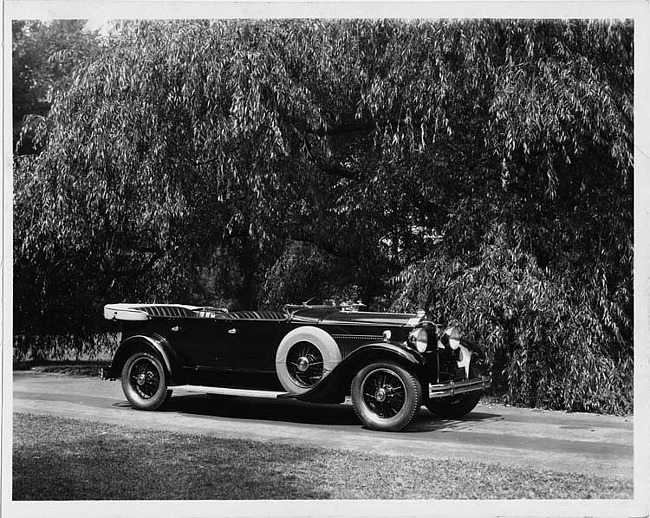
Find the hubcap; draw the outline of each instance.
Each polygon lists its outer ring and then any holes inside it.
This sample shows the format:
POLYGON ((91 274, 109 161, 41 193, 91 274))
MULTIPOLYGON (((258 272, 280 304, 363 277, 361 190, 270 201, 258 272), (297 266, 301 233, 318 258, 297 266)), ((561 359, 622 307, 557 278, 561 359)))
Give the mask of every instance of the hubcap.
POLYGON ((386 400, 387 394, 386 390, 384 388, 380 388, 376 391, 375 395, 375 399, 379 402, 382 402, 386 400))
POLYGON ((296 365, 297 369, 301 372, 306 372, 310 365, 310 361, 309 358, 303 356, 299 358, 296 365))
POLYGON ((131 385, 138 396, 144 399, 150 399, 156 394, 159 388, 161 380, 160 374, 156 365, 149 358, 140 358, 135 361, 131 367, 129 376, 131 385))
POLYGON ((296 384, 302 387, 308 388, 313 386, 320 381, 323 376, 323 357, 319 349, 312 343, 306 341, 295 344, 289 351, 287 355, 286 362, 288 373, 296 384))

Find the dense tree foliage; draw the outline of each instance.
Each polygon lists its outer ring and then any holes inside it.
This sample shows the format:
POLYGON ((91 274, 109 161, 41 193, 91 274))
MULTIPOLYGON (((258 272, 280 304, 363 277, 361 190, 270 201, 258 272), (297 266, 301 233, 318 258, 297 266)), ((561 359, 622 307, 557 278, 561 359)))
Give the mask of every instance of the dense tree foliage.
POLYGON ((102 303, 123 300, 172 301, 254 307, 319 298, 358 298, 375 309, 428 310, 438 318, 461 323, 473 337, 484 342, 495 359, 495 375, 514 403, 589 410, 626 411, 631 408, 632 338, 632 158, 633 26, 629 22, 579 21, 276 21, 129 22, 116 24, 103 45, 72 69, 47 118, 47 145, 39 155, 15 161, 15 329, 22 336, 88 332, 97 328, 102 303))
POLYGON ((12 23, 12 82, 13 144, 17 154, 31 154, 42 149, 46 135, 44 118, 48 113, 56 90, 64 88, 72 70, 81 60, 86 59, 97 50, 99 43, 96 33, 86 30, 86 22, 82 20, 57 20, 50 23, 35 21, 18 20, 12 23))

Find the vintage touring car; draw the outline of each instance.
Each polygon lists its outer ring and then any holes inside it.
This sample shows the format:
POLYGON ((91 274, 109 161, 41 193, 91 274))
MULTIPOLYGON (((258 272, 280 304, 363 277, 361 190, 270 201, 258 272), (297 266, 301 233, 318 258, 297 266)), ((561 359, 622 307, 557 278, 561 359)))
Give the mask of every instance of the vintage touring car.
POLYGON ((444 329, 425 318, 424 313, 408 314, 365 312, 324 305, 286 305, 283 311, 229 311, 216 308, 169 304, 106 304, 104 318, 122 323, 122 338, 109 369, 102 374, 104 379, 120 379, 126 397, 133 408, 154 411, 166 402, 175 388, 209 393, 244 395, 266 395, 318 403, 342 403, 349 395, 358 418, 371 430, 398 431, 407 426, 423 405, 439 417, 456 418, 469 413, 477 404, 483 391, 490 383, 488 361, 481 347, 462 338, 456 327, 444 329))

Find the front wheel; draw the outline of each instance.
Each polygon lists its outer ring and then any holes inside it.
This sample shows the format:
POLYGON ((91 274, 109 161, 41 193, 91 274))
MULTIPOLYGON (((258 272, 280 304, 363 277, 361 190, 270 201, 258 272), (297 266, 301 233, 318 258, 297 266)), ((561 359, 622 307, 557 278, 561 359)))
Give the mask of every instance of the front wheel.
POLYGON ((417 413, 421 405, 422 398, 420 384, 414 375, 402 367, 392 362, 382 362, 367 365, 358 372, 352 381, 351 392, 353 406, 358 417, 369 429, 385 431, 398 431, 406 427, 417 413))
POLYGON ((454 419, 462 417, 471 412, 477 405, 482 396, 482 392, 479 391, 447 398, 426 401, 426 406, 432 413, 441 418, 446 419, 454 419))
POLYGON ((144 351, 139 351, 130 356, 127 360, 122 370, 121 382, 124 393, 132 408, 142 410, 155 410, 163 405, 171 395, 172 391, 167 389, 166 374, 161 361, 156 356, 144 351))
MULTIPOLYGON (((478 404, 483 394, 482 390, 439 399, 431 400, 427 398, 425 405, 429 411, 438 417, 445 419, 455 419, 460 418, 470 413, 478 404)), ((484 363, 473 361, 470 365, 470 379, 476 378, 482 375, 486 370, 484 363)))

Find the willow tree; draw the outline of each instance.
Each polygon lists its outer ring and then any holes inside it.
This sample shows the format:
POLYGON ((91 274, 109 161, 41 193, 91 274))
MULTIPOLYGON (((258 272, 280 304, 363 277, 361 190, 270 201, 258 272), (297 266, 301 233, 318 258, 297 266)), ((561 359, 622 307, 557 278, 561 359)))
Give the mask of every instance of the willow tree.
MULTIPOLYGON (((457 27, 457 45, 452 47, 450 62, 471 73, 453 75, 475 89, 476 96, 464 96, 464 109, 449 121, 450 145, 455 146, 471 134, 472 149, 458 150, 456 156, 475 160, 465 174, 445 174, 455 185, 445 191, 448 201, 442 243, 407 265, 395 279, 399 287, 394 308, 428 307, 434 314, 457 319, 489 347, 496 362, 495 377, 508 388, 510 400, 515 403, 594 411, 629 411, 632 403, 632 312, 633 72, 632 23, 621 22, 530 22, 520 23, 489 23, 457 27)), ((461 83, 460 92, 470 92, 461 83)))
POLYGON ((558 377, 593 354, 609 363, 598 366, 601 373, 630 372, 631 339, 632 175, 632 24, 596 21, 277 21, 128 22, 115 25, 103 52, 79 64, 49 114, 47 146, 39 156, 16 163, 15 243, 18 329, 41 332, 78 328, 107 300, 137 299, 213 303, 218 293, 244 305, 280 303, 285 296, 328 296, 347 283, 370 305, 431 309, 445 318, 462 320, 489 345, 512 387, 526 386, 527 403, 559 405, 570 400, 564 395, 542 399, 530 388, 553 367, 524 357, 558 355, 558 341, 542 339, 552 322, 564 323, 563 344, 584 343, 575 362, 565 355, 558 377), (579 320, 596 330, 586 336, 568 322, 579 320), (210 292, 196 289, 207 276, 218 285, 210 292), (56 318, 31 319, 36 310, 56 318), (554 313, 552 304, 561 295, 562 308, 554 313))

